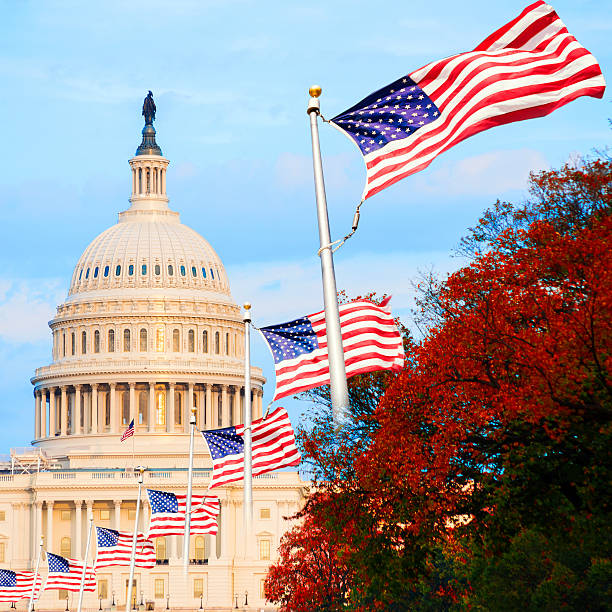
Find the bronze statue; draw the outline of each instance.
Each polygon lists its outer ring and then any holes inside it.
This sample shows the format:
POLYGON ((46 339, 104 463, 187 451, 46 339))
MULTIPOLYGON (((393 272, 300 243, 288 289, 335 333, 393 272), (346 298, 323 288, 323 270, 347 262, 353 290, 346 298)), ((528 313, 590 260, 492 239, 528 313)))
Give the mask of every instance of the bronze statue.
POLYGON ((153 98, 153 93, 149 90, 143 104, 142 114, 145 118, 145 125, 152 125, 153 121, 155 120, 156 108, 153 98))

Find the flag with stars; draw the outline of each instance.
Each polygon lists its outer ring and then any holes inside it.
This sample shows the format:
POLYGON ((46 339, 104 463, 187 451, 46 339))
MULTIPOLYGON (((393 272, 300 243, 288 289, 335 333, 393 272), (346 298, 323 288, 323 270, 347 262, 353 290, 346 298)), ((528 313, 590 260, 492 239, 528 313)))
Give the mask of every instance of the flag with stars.
MULTIPOLYGON (((22 571, 18 572, 5 569, 0 569, 0 602, 13 602, 23 598, 30 598, 34 581, 35 573, 30 571, 22 571)), ((42 579, 39 573, 36 579, 36 587, 34 593, 34 599, 38 598, 42 584, 42 579)))
POLYGON ((120 441, 122 442, 129 438, 130 437, 134 436, 134 419, 132 419, 128 427, 123 433, 120 441))
MULTIPOLYGON (((74 592, 79 592, 84 566, 84 562, 72 559, 65 558, 59 555, 47 552, 48 570, 48 576, 43 590, 61 589, 74 592)), ((85 571, 85 576, 84 591, 89 592, 95 592, 96 588, 96 576, 94 568, 88 566, 85 571)))
MULTIPOLYGON (((260 329, 272 352, 275 363, 276 389, 274 400, 330 383, 325 317, 322 311, 300 319, 260 329)), ((400 370, 404 362, 403 341, 391 314, 386 308, 389 298, 379 305, 363 299, 339 305, 341 329, 347 377, 376 370, 400 370)))
MULTIPOLYGON (((115 566, 130 566, 131 555, 133 538, 133 534, 129 532, 123 532, 106 528, 96 527, 97 539, 97 557, 95 565, 96 569, 115 566)), ((145 537, 143 533, 138 533, 137 538, 135 565, 142 568, 149 569, 155 567, 155 549, 153 543, 145 537)))
MULTIPOLYGON (((301 457, 296 447, 294 433, 286 410, 280 406, 265 417, 252 421, 252 473, 254 477, 280 468, 299 465, 301 457)), ((215 430, 207 430, 201 432, 209 448, 213 462, 213 474, 209 488, 213 488, 231 482, 242 480, 244 476, 244 425, 239 425, 215 430)))
POLYGON ((473 50, 430 63, 366 97, 360 102, 332 119, 331 123, 350 137, 361 150, 366 166, 367 178, 362 200, 366 199, 403 178, 424 169, 440 154, 466 138, 497 125, 543 116, 581 96, 603 97, 605 82, 597 60, 568 31, 551 6, 540 0, 529 6, 517 17, 492 34, 473 50))
MULTIPOLYGON (((149 528, 148 537, 152 538, 173 535, 185 535, 185 513, 187 496, 166 492, 148 489, 147 492, 151 508, 151 518, 149 528)), ((190 534, 207 534, 216 535, 218 530, 218 517, 220 506, 218 497, 199 494, 192 494, 191 509, 190 534)))

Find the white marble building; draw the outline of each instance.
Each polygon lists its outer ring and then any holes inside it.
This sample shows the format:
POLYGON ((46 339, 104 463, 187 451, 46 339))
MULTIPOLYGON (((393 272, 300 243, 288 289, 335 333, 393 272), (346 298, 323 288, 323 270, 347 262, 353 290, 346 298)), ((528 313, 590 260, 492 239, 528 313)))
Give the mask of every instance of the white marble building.
MULTIPOLYGON (((118 222, 93 240, 76 264, 67 298, 50 323, 53 339, 53 362, 36 370, 34 377, 35 438, 30 449, 13 449, 12 467, 0 473, 0 567, 16 570, 34 567, 40 534, 47 550, 69 557, 84 558, 89 516, 96 525, 133 531, 137 486, 133 467, 145 465, 144 487, 186 493, 189 409, 196 406, 198 427, 213 428, 241 422, 243 398, 243 327, 241 310, 233 301, 224 267, 207 240, 179 221, 179 214, 169 209, 165 175, 169 163, 155 142, 155 130, 150 122, 143 130, 143 142, 130 162, 132 190, 129 209, 119 214, 118 222), (121 434, 133 417, 136 436, 121 444, 121 434)), ((279 472, 254 478, 254 532, 247 537, 242 524, 242 484, 216 489, 222 503, 218 536, 191 536, 188 575, 183 574, 182 537, 157 538, 157 564, 154 570, 135 570, 137 603, 162 609, 212 609, 263 609, 262 585, 269 562, 274 560, 280 537, 289 524, 282 518, 300 509, 305 485, 296 472, 279 472)), ((101 569, 96 594, 85 594, 85 608, 94 609, 125 606, 129 567, 101 569)), ((211 461, 204 442, 197 437, 193 492, 204 492, 210 479, 211 461)), ((36 610, 66 610, 66 592, 44 591, 36 610)), ((254 418, 261 416, 264 379, 260 368, 252 368, 254 418)), ((149 511, 146 501, 140 527, 146 531, 149 511)), ((69 594, 69 609, 76 609, 77 594, 69 594)), ((17 608, 24 609, 27 602, 21 599, 17 608)))

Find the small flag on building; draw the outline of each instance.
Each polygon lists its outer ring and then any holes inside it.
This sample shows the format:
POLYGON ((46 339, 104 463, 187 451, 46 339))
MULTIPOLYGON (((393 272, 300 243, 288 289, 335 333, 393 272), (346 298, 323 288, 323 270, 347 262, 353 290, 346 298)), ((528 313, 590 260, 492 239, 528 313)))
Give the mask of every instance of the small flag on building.
MULTIPOLYGON (((260 330, 270 347, 275 361, 276 389, 274 400, 313 388, 330 383, 325 316, 322 311, 303 318, 277 325, 264 327, 260 330)), ((347 377, 377 370, 400 370, 404 362, 403 341, 392 316, 386 308, 389 298, 379 306, 367 300, 354 301, 339 306, 341 329, 347 377)))
MULTIPOLYGON (((5 569, 0 569, 0 602, 12 602, 22 598, 30 598, 34 581, 35 572, 25 571, 17 572, 5 569)), ((42 584, 42 579, 39 573, 36 580, 36 586, 34 594, 34 599, 38 598, 42 584)))
POLYGON ((362 199, 366 199, 401 179, 426 168, 437 156, 468 137, 495 126, 546 115, 581 96, 604 97, 605 81, 596 59, 571 34, 550 5, 540 0, 529 6, 517 17, 492 34, 473 50, 433 62, 380 89, 332 119, 331 123, 347 134, 361 150, 367 168, 367 180, 362 199))
MULTIPOLYGON (((61 556, 47 552, 48 570, 48 576, 43 590, 61 589, 74 592, 79 592, 80 588, 83 570, 84 566, 84 562, 72 559, 65 558, 61 556)), ((91 592, 95 592, 96 588, 96 576, 94 568, 87 567, 85 575, 84 591, 91 592)))
POLYGON ((130 437, 134 436, 134 419, 132 419, 127 429, 123 433, 120 441, 122 442, 129 438, 130 437))
MULTIPOLYGON (((252 422, 252 472, 253 476, 269 472, 284 467, 299 465, 301 457, 295 445, 294 433, 286 410, 280 406, 270 413, 266 419, 257 419, 252 422)), ((231 482, 242 480, 244 475, 244 425, 239 425, 215 430, 207 430, 201 432, 209 448, 213 462, 213 474, 209 488, 213 488, 231 482)))
MULTIPOLYGON (((96 569, 114 566, 130 566, 131 555, 133 538, 133 534, 128 532, 122 532, 111 529, 96 527, 97 537, 97 557, 95 565, 96 569)), ((153 543, 148 539, 142 533, 138 533, 137 540, 135 562, 135 566, 148 569, 155 567, 155 549, 153 543)))
MULTIPOLYGON (((185 535, 185 523, 186 495, 147 489, 147 493, 151 507, 151 516, 148 537, 152 538, 173 535, 185 535)), ((216 496, 198 495, 192 495, 190 534, 207 534, 216 535, 218 528, 217 518, 220 507, 219 500, 216 496)))

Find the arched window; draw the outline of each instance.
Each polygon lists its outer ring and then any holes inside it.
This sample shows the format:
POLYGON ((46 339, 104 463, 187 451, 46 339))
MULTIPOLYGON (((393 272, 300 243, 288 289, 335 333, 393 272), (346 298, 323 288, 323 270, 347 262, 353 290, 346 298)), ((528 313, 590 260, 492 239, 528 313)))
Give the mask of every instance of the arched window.
POLYGON ((155 275, 159 276, 161 273, 161 268, 159 264, 155 264, 154 269, 155 275))
POLYGON ((192 272, 192 277, 197 277, 197 271, 195 266, 192 266, 191 270, 192 272))
POLYGON ((114 352, 115 350, 115 333, 113 329, 112 329, 108 331, 108 352, 114 352))
POLYGON ((184 265, 181 265, 180 268, 181 276, 186 276, 186 269, 184 265))
POLYGON ((168 274, 169 276, 173 276, 173 266, 174 265, 170 264, 168 266, 168 274))
POLYGON ((60 555, 64 557, 71 557, 71 538, 66 536, 67 537, 62 537, 60 545, 60 555))
POLYGON ((100 331, 95 329, 94 334, 94 352, 99 354, 100 350, 100 331))
POLYGON ((87 350, 87 336, 86 331, 82 331, 81 342, 81 350, 82 354, 86 354, 87 350))
POLYGON ((94 270, 94 278, 97 278, 99 273, 99 268, 97 265, 94 270))
POLYGON ((107 264, 104 268, 104 277, 108 277, 109 273, 109 267, 107 264))
POLYGON ((148 342, 147 329, 143 328, 141 328, 140 333, 140 351, 145 353, 148 349, 148 345, 147 347, 148 342))
POLYGON ((182 402, 183 398, 182 396, 182 392, 178 390, 175 390, 175 425, 182 425, 182 416, 183 412, 182 407, 183 409, 182 402))
POLYGON ((62 356, 65 357, 66 355, 66 335, 64 331, 62 334, 62 348, 63 346, 62 352, 62 356))
POLYGON ((156 544, 155 543, 156 553, 156 560, 166 560, 167 556, 166 549, 167 551, 166 542, 166 537, 159 537, 155 538, 156 544))
POLYGON ((126 328, 123 333, 123 348, 124 352, 128 352, 131 350, 130 341, 130 329, 126 328))
POLYGON ((138 405, 138 424, 143 425, 147 423, 148 394, 148 390, 143 390, 139 392, 138 405))
POLYGON ((220 336, 219 332, 215 332, 215 354, 220 354, 220 336))
POLYGON ((128 274, 129 276, 133 276, 134 272, 134 265, 132 264, 131 263, 128 267, 128 274))
POLYGON ((230 334, 228 333, 226 333, 225 340, 225 349, 226 355, 229 355, 230 343, 230 334))
POLYGON ((204 353, 208 353, 208 332, 205 330, 204 329, 202 338, 203 342, 202 349, 204 353))
POLYGON ((191 352, 195 352, 195 333, 193 329, 188 330, 188 351, 191 352))
POLYGON ((140 167, 138 170, 138 193, 141 194, 142 194, 142 170, 140 167))
POLYGON ((180 332, 178 329, 174 329, 173 332, 173 351, 175 352, 179 352, 180 348, 180 332))
POLYGON ((156 425, 162 426, 166 426, 166 398, 164 389, 156 392, 156 425))
POLYGON ((142 276, 146 276, 147 274, 147 266, 146 264, 142 264, 141 268, 141 272, 142 276))
POLYGON ((204 267, 202 267, 202 275, 205 280, 207 276, 206 271, 204 267))
POLYGON ((115 271, 116 276, 120 276, 121 272, 121 265, 117 265, 116 268, 116 273, 115 271))
POLYGON ((195 557, 196 561, 202 561, 206 558, 205 553, 206 553, 205 548, 205 540, 204 536, 195 536, 195 557))
POLYGON ((89 275, 90 269, 88 268, 87 267, 86 274, 85 278, 88 279, 89 277, 89 275))
POLYGON ((222 408, 222 397, 221 393, 218 393, 217 400, 217 409, 218 407, 217 414, 218 412, 217 417, 218 427, 223 427, 222 408))
POLYGON ((129 395, 129 391, 127 390, 122 392, 122 424, 127 425, 130 421, 130 416, 129 395))
POLYGON ((104 419, 105 427, 110 427, 111 420, 110 417, 110 392, 106 392, 105 401, 105 417, 104 419))
POLYGON ((71 354, 74 355, 75 355, 76 351, 76 336, 74 332, 72 332, 71 337, 71 354))

